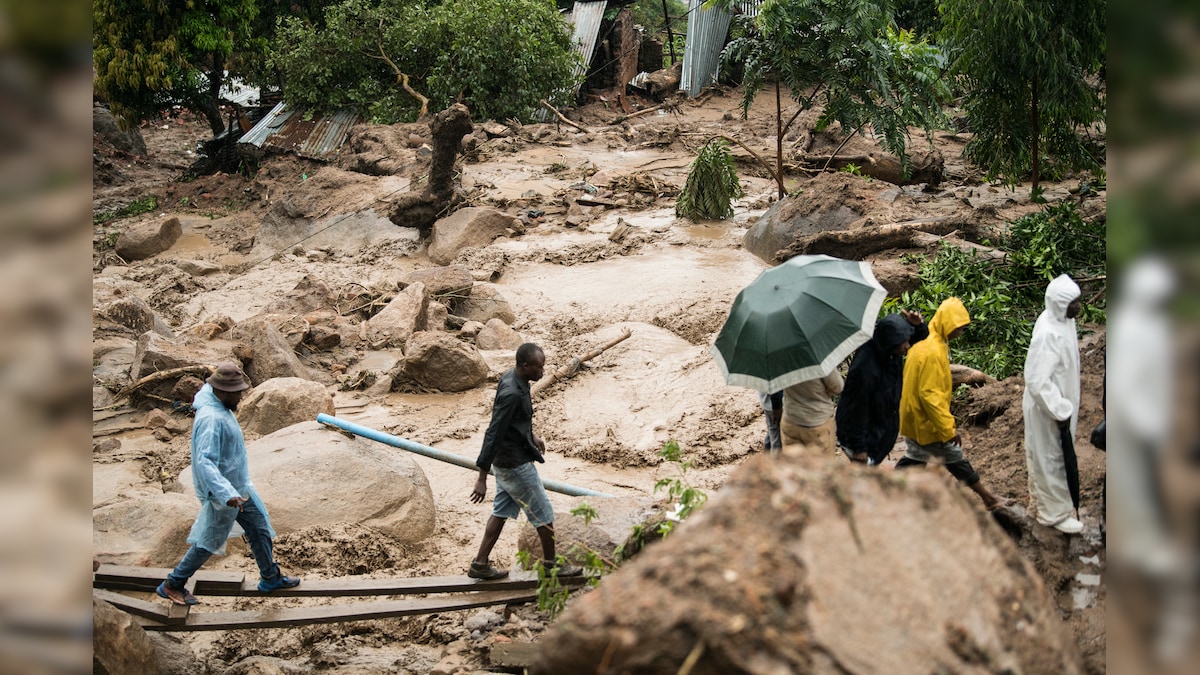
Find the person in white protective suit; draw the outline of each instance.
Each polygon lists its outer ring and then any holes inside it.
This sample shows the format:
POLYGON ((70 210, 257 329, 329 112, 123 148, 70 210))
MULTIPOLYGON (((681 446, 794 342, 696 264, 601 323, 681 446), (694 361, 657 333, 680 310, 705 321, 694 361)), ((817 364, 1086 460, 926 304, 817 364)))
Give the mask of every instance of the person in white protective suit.
POLYGON ((1063 274, 1050 281, 1045 294, 1045 309, 1036 321, 1024 368, 1025 386, 1023 405, 1026 459, 1030 493, 1036 500, 1037 519, 1042 524, 1070 534, 1082 532, 1082 522, 1075 517, 1064 457, 1062 431, 1068 429, 1073 439, 1076 429, 1080 396, 1080 362, 1075 318, 1081 310, 1080 287, 1067 275, 1063 274))

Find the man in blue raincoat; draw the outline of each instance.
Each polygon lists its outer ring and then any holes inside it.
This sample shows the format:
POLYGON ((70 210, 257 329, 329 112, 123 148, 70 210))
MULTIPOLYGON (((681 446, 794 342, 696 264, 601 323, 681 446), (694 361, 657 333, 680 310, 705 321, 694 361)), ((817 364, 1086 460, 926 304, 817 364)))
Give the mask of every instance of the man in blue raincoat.
POLYGON ((199 601, 186 587, 188 580, 214 553, 224 555, 226 542, 235 523, 241 526, 260 571, 259 591, 266 593, 281 588, 296 587, 300 582, 300 578, 284 576, 273 558, 272 541, 275 535, 265 507, 250 480, 246 449, 243 435, 234 413, 249 383, 237 364, 227 363, 218 366, 192 401, 196 411, 191 440, 191 453, 194 488, 202 506, 187 540, 191 546, 181 561, 155 591, 158 595, 180 605, 196 605, 199 601))

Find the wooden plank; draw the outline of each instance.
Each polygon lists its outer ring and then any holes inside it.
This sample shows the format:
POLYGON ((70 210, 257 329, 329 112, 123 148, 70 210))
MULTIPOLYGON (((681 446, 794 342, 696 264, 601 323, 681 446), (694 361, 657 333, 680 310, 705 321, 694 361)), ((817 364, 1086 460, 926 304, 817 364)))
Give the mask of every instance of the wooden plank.
MULTIPOLYGON (((179 605, 169 600, 166 623, 176 625, 185 623, 188 616, 189 616, 191 607, 187 605, 179 605)), ((194 594, 197 581, 194 576, 188 580, 185 588, 194 594)))
MULTIPOLYGON (((120 590, 147 590, 152 591, 171 573, 172 569, 102 564, 93 575, 93 587, 120 590)), ((197 594, 212 594, 211 589, 227 589, 235 592, 241 588, 246 576, 244 572, 228 571, 210 571, 200 570, 191 578, 196 582, 197 594)))
POLYGON ((529 602, 536 599, 536 591, 482 592, 447 598, 429 598, 372 602, 343 605, 331 605, 312 607, 274 608, 264 610, 205 613, 191 613, 185 624, 175 625, 141 623, 146 630, 173 631, 194 631, 289 627, 325 623, 368 620, 428 614, 468 609, 492 605, 529 602))
POLYGON ((93 592, 94 597, 107 602, 120 609, 136 616, 147 618, 159 622, 166 622, 167 614, 164 608, 155 603, 128 597, 122 594, 96 588, 93 592))
MULTIPOLYGON (((264 594, 257 590, 257 581, 246 580, 238 593, 226 587, 205 591, 209 595, 236 595, 286 597, 308 596, 335 597, 378 595, 403 595, 487 591, 507 591, 537 589, 537 577, 535 572, 512 572, 508 578, 491 581, 482 581, 463 576, 419 577, 384 579, 367 579, 339 578, 324 580, 304 580, 299 586, 288 589, 280 589, 264 594)), ((560 585, 571 588, 580 586, 587 582, 587 576, 560 578, 560 585)))

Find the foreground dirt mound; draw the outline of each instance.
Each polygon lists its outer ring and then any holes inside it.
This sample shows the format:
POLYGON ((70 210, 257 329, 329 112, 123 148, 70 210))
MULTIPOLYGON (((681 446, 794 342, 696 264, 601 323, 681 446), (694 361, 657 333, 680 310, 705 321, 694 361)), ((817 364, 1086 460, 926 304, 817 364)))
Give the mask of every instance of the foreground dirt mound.
POLYGON ((1080 673, 1079 653, 1038 575, 1001 530, 943 471, 921 471, 897 474, 816 459, 757 457, 748 460, 701 514, 577 601, 546 634, 534 672, 659 673, 690 669, 693 674, 764 673, 979 672, 1080 673))

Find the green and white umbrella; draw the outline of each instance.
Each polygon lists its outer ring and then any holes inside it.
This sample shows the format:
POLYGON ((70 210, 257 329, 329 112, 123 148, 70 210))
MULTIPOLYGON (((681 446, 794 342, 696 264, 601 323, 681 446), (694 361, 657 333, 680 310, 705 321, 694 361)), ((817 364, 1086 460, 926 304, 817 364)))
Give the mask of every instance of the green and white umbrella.
POLYGON ((801 255, 765 271, 738 294, 712 348, 712 353, 728 384, 746 387, 765 392, 775 392, 797 383, 826 375, 859 346, 869 340, 886 293, 871 271, 869 263, 844 260, 823 255, 801 255))

